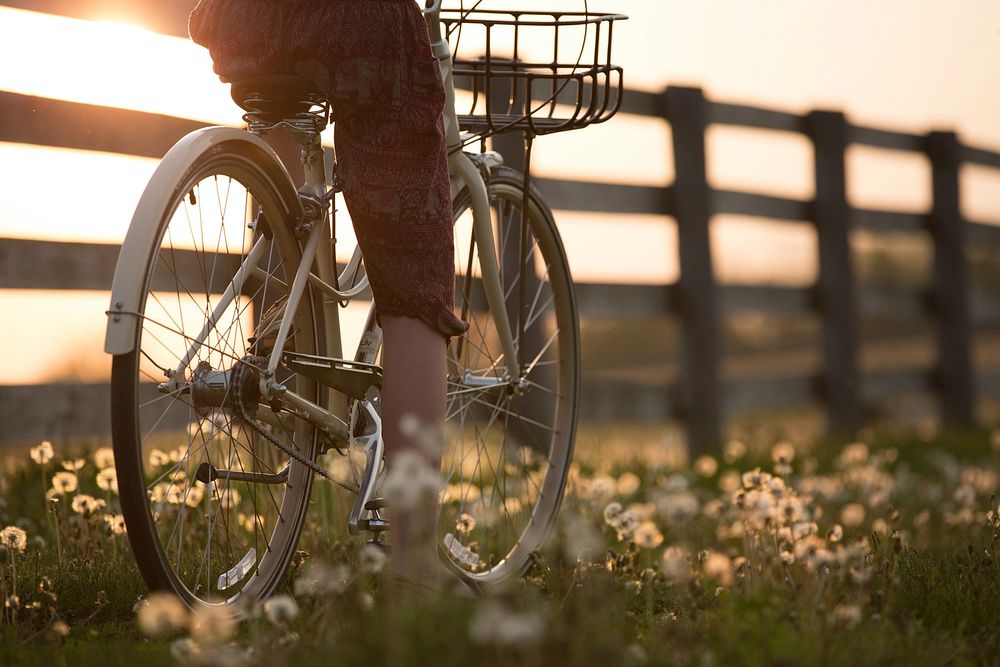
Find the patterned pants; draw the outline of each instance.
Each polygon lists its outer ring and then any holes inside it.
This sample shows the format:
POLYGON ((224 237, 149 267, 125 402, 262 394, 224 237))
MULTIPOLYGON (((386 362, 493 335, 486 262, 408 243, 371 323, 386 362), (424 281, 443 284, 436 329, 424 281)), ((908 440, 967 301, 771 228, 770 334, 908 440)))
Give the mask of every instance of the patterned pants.
POLYGON ((464 333, 469 325, 454 314, 454 272, 452 214, 446 145, 441 114, 445 99, 437 61, 432 54, 422 13, 413 0, 201 0, 188 19, 191 38, 210 50, 216 74, 225 82, 261 74, 297 74, 310 79, 326 92, 333 111, 339 174, 373 291, 377 314, 419 318, 447 338, 464 333))

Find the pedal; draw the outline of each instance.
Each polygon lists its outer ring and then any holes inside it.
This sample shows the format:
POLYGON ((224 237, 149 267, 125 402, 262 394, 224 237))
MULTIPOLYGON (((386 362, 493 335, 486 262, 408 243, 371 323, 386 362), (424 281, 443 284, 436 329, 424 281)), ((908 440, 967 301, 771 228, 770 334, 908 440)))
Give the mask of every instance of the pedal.
POLYGON ((390 523, 388 520, 373 517, 369 519, 363 519, 358 522, 358 528, 368 532, 372 532, 377 534, 383 532, 388 531, 390 527, 390 523))
POLYGON ((365 503, 364 509, 370 511, 377 512, 388 507, 388 501, 384 498, 374 498, 365 503))

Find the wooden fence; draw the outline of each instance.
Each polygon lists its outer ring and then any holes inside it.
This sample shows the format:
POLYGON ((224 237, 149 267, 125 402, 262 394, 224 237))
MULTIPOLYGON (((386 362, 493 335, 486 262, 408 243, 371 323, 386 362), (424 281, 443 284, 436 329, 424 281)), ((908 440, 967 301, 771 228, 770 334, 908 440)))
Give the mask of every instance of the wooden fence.
MULTIPOLYGON (((942 420, 949 425, 973 422, 977 395, 1000 395, 1000 375, 975 372, 971 359, 971 341, 977 324, 1000 322, 1000 303, 970 288, 966 250, 972 245, 1000 245, 1000 227, 964 220, 959 200, 959 169, 964 163, 1000 168, 1000 154, 963 145, 952 131, 917 135, 851 125, 840 112, 820 111, 802 115, 707 100, 699 88, 670 87, 660 94, 627 91, 622 113, 662 118, 673 134, 676 182, 661 187, 620 185, 542 178, 535 180, 554 209, 622 214, 661 214, 677 220, 681 279, 670 285, 577 285, 582 318, 677 317, 683 330, 679 381, 659 386, 594 384, 585 386, 584 418, 682 418, 696 448, 720 441, 727 416, 738 410, 818 401, 824 403, 831 433, 849 433, 864 422, 867 406, 897 392, 935 392, 940 398, 942 420), (714 277, 708 225, 712 216, 727 214, 813 224, 818 238, 819 268, 817 284, 803 288, 718 284, 714 277), (815 157, 815 197, 810 201, 711 188, 706 171, 705 130, 713 124, 796 133, 811 139, 815 157), (748 312, 811 313, 822 321, 822 366, 820 374, 762 377, 736 383, 725 382, 720 372, 722 321, 729 315, 748 312), (853 144, 926 155, 932 166, 933 207, 923 214, 852 207, 846 195, 845 150, 853 144), (851 229, 929 234, 934 248, 933 282, 926 294, 881 294, 860 289, 852 269, 851 229), (863 375, 859 368, 858 314, 867 304, 890 305, 894 311, 936 321, 937 361, 933 367, 863 375)), ((108 152, 134 156, 159 157, 179 138, 203 123, 153 114, 47 99, 0 91, 0 141, 108 152)), ((0 442, 107 434, 110 391, 106 383, 0 387, 0 442)), ((109 290, 118 246, 0 238, 0 289, 109 290)), ((50 5, 72 15, 72 3, 5 2, 23 6, 50 5)), ((504 139, 508 151, 516 155, 516 142, 504 139)))

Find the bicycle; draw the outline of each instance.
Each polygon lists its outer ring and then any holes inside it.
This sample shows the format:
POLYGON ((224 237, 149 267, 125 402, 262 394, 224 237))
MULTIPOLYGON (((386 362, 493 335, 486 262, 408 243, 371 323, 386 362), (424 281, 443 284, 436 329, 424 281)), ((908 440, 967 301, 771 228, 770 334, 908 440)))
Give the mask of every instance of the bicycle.
MULTIPOLYGON (((314 478, 319 475, 357 494, 347 521, 350 534, 371 533, 376 544, 390 525, 379 489, 385 475, 378 400, 380 332, 371 307, 357 349, 350 358, 343 355, 340 309, 366 295, 367 281, 359 248, 346 263, 336 263, 335 174, 328 178, 320 134, 330 120, 328 102, 309 80, 291 76, 267 76, 232 83, 232 97, 246 112, 247 130, 212 126, 184 136, 163 158, 140 200, 121 251, 113 283, 105 349, 112 354, 112 433, 122 508, 136 561, 149 589, 173 591, 190 606, 265 599, 282 583, 302 531, 314 478), (306 184, 297 191, 283 164, 261 136, 279 127, 288 129, 300 145, 306 184), (343 456, 353 474, 336 476, 320 456, 343 456)), ((502 155, 485 149, 487 135, 513 129, 532 136, 603 122, 620 106, 621 70, 609 63, 611 25, 622 16, 584 13, 474 12, 442 9, 440 0, 428 0, 425 15, 448 95, 445 116, 455 215, 456 310, 472 327, 453 341, 448 352, 448 401, 439 524, 440 551, 447 566, 473 585, 485 590, 521 575, 553 526, 565 486, 578 416, 580 335, 570 268, 551 211, 525 176, 503 165, 502 155), (598 35, 593 61, 532 63, 519 53, 519 38, 529 29, 551 29, 558 53, 558 32, 582 26, 598 35), (486 57, 464 60, 452 57, 450 41, 475 28, 485 35, 486 57), (456 112, 455 79, 464 81, 471 94, 470 114, 456 112), (494 58, 494 37, 514 33, 512 57, 494 58), (483 152, 463 151, 477 141, 483 152)))

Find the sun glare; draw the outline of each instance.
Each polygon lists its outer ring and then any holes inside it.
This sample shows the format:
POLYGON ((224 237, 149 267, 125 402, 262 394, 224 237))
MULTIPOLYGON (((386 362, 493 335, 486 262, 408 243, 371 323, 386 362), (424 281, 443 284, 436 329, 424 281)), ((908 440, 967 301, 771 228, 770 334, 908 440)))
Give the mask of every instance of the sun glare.
POLYGON ((0 68, 0 89, 29 95, 164 114, 225 124, 239 124, 241 112, 229 99, 227 88, 214 74, 208 52, 186 39, 161 35, 135 25, 117 21, 88 21, 0 7, 0 61, 17 65, 0 68))

